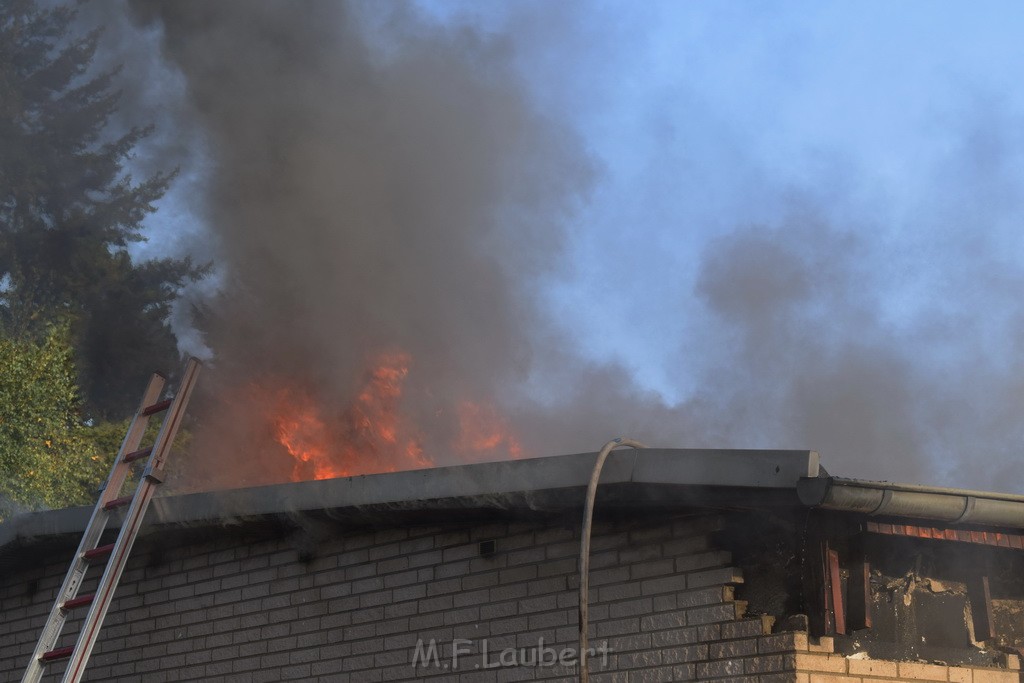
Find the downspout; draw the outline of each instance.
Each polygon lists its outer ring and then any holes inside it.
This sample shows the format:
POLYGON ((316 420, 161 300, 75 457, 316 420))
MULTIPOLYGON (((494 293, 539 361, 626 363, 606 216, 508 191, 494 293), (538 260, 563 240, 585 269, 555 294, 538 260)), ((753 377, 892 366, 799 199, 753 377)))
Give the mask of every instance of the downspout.
POLYGON ((597 487, 605 461, 612 450, 624 446, 636 449, 647 448, 643 443, 621 437, 608 442, 599 453, 589 482, 586 499, 581 534, 579 600, 579 683, 589 683, 589 662, 587 657, 589 616, 588 611, 590 551, 593 510, 597 487))

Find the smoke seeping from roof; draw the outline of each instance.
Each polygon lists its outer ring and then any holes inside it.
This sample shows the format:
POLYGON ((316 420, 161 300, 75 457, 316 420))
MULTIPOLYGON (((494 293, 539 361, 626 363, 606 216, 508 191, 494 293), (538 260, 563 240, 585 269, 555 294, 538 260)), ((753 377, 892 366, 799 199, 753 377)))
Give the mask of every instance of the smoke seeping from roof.
MULTIPOLYGON (((403 352, 411 358, 402 408, 422 431, 423 449, 438 465, 460 461, 448 446, 457 438, 459 401, 495 407, 530 455, 593 450, 617 434, 671 447, 807 448, 819 450, 831 471, 843 475, 1010 489, 1004 476, 1023 443, 1020 422, 1024 367, 1013 357, 1024 319, 1015 293, 1024 279, 1018 265, 997 258, 998 246, 948 235, 927 247, 964 254, 957 271, 939 275, 913 243, 873 241, 870 222, 829 210, 823 192, 770 188, 781 199, 758 221, 740 220, 704 245, 692 273, 663 275, 688 284, 687 303, 659 302, 660 314, 693 316, 679 347, 679 373, 691 391, 674 405, 638 384, 622 365, 583 360, 579 339, 539 303, 543 280, 563 270, 580 211, 600 185, 602 171, 568 120, 542 108, 515 67, 515 54, 528 42, 523 36, 438 25, 404 5, 198 1, 132 4, 137 24, 159 32, 164 56, 184 76, 186 100, 176 125, 201 132, 209 175, 197 187, 210 235, 200 251, 218 263, 220 292, 203 304, 202 326, 217 359, 206 381, 220 397, 208 403, 189 468, 211 481, 226 468, 237 483, 260 483, 239 471, 283 477, 289 473, 261 450, 245 394, 252 382, 299 381, 331 415, 345 410, 378 352, 403 352), (929 286, 944 282, 946 288, 893 317, 894 300, 917 269, 929 286)), ((608 263, 608 279, 637 298, 654 295, 631 289, 631 272, 608 263)), ((938 208, 919 217, 948 228, 949 215, 938 208)), ((955 180, 934 178, 936 194, 955 180)), ((672 169, 656 168, 662 182, 672 169)))

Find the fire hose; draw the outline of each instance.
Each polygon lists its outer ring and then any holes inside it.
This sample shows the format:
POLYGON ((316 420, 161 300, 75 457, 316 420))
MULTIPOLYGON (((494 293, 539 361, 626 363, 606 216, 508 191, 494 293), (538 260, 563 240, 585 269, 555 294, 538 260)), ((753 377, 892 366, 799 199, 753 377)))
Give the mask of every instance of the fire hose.
POLYGON ((620 437, 608 442, 599 453, 589 483, 585 504, 581 535, 580 559, 579 606, 579 682, 589 683, 589 663, 587 655, 589 616, 588 610, 590 551, 593 512, 597 487, 604 464, 611 451, 618 447, 647 448, 644 444, 637 441, 620 437))

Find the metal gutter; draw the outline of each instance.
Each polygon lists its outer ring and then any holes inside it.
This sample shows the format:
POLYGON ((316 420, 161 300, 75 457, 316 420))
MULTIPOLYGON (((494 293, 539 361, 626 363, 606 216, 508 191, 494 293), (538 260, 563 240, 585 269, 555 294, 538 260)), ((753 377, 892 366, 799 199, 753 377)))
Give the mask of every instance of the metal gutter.
POLYGON ((832 477, 801 478, 797 485, 797 492, 801 502, 806 506, 832 510, 854 512, 875 516, 938 520, 955 524, 972 524, 1001 527, 1024 528, 1024 496, 969 490, 899 484, 832 477))
MULTIPOLYGON (((543 509, 581 507, 596 456, 595 452, 579 454, 433 468, 429 469, 154 498, 146 517, 147 524, 199 525, 210 524, 233 525, 258 516, 319 511, 368 510, 417 511, 475 509, 543 509)), ((632 452, 615 452, 609 457, 601 479, 602 487, 617 486, 630 488, 632 504, 641 505, 670 500, 681 502, 696 488, 733 489, 741 491, 794 490, 797 479, 819 475, 818 453, 811 451, 671 449, 645 449, 640 457, 632 452)), ((90 508, 82 507, 17 515, 0 525, 0 549, 17 540, 79 533, 85 528, 90 508)))

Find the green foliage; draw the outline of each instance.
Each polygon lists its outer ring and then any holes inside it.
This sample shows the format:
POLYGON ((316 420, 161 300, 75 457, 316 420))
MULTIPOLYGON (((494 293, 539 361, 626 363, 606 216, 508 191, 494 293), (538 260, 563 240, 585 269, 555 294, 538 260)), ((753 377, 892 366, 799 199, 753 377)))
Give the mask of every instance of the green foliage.
POLYGON ((182 285, 203 273, 188 260, 165 259, 134 264, 124 248, 142 238, 142 222, 173 180, 173 171, 136 182, 124 169, 138 143, 151 131, 140 126, 116 132, 108 125, 119 104, 119 92, 113 88, 116 72, 96 73, 90 68, 101 34, 74 35, 75 10, 67 6, 40 8, 34 0, 10 0, 0 4, 0 330, 15 338, 44 338, 48 325, 57 319, 68 323, 87 414, 96 419, 119 419, 132 411, 139 388, 154 369, 174 370, 179 362, 175 339, 167 323, 170 306, 182 285))
POLYGON ((41 343, 0 338, 0 447, 0 520, 13 508, 62 507, 94 501, 97 484, 102 481, 111 464, 111 451, 101 451, 79 418, 79 397, 75 379, 75 369, 66 326, 51 326, 41 343))

